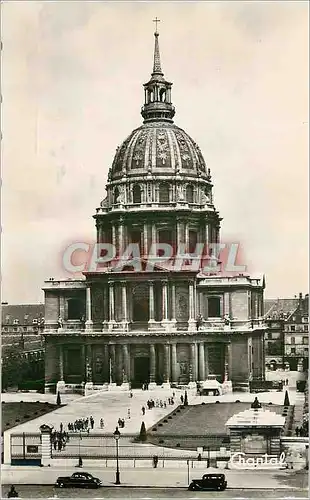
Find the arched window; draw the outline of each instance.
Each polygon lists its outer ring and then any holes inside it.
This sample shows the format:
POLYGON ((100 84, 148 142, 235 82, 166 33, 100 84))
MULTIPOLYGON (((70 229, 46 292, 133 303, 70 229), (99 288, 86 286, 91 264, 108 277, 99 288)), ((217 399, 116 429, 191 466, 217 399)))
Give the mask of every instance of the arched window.
POLYGON ((159 202, 162 203, 166 203, 170 201, 169 188, 169 184, 164 182, 159 185, 159 202))
POLYGON ((186 199, 188 203, 193 203, 194 201, 194 190, 192 185, 190 183, 186 188, 186 199))
POLYGON ((137 183, 133 188, 133 203, 139 204, 140 202, 141 204, 141 188, 137 183))
POLYGON ((114 198, 113 196, 114 200, 113 203, 116 204, 118 203, 119 193, 119 189, 116 187, 114 190, 114 198))
POLYGON ((166 91, 165 89, 161 89, 159 93, 160 99, 161 102, 165 102, 166 100, 166 91))
POLYGON ((149 104, 151 102, 153 102, 153 90, 149 89, 148 92, 148 100, 149 104))

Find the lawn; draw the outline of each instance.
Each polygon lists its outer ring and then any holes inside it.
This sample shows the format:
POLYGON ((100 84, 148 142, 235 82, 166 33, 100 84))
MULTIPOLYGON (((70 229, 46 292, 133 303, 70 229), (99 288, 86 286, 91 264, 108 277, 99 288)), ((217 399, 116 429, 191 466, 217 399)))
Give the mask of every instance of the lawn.
MULTIPOLYGON (((155 444, 170 447, 185 449, 195 449, 200 446, 216 448, 223 446, 227 446, 228 441, 227 430, 225 424, 230 417, 251 407, 251 403, 243 403, 211 403, 193 406, 179 407, 154 425, 148 431, 148 441, 155 444)), ((261 405, 268 409, 277 413, 281 414, 284 406, 276 405, 261 405)))
POLYGON ((2 402, 1 406, 2 410, 2 432, 9 429, 13 427, 34 419, 52 411, 59 408, 57 405, 49 403, 35 402, 25 402, 21 401, 17 403, 12 403, 2 402))

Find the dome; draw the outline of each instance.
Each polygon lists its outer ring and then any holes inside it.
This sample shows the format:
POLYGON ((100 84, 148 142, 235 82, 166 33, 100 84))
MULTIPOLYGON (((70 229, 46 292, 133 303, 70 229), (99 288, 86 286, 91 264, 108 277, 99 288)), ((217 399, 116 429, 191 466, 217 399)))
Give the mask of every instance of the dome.
POLYGON ((161 175, 165 173, 169 175, 185 173, 188 176, 200 176, 207 178, 209 174, 206 169, 206 165, 199 147, 185 131, 174 124, 163 121, 152 121, 144 124, 131 133, 117 150, 112 166, 110 174, 110 180, 115 180, 123 175, 132 176, 138 176, 145 175, 149 173, 161 175))

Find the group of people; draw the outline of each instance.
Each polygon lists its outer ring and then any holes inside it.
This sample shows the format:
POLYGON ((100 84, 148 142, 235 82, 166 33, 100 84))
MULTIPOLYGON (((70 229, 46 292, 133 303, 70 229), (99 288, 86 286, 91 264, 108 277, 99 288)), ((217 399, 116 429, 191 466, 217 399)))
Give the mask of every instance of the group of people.
MULTIPOLYGON (((168 402, 169 405, 174 405, 175 403, 174 399, 175 397, 175 392, 173 392, 172 397, 168 397, 166 402, 165 400, 158 399, 157 398, 155 402, 153 399, 149 399, 146 403, 146 405, 149 410, 156 407, 157 408, 165 408, 167 407, 167 403, 168 402)), ((142 406, 141 411, 142 411, 142 415, 145 415, 145 410, 146 412, 145 406, 142 406)))
MULTIPOLYGON (((68 425, 68 430, 72 432, 79 432, 84 431, 89 432, 90 428, 92 431, 94 428, 95 423, 94 419, 91 415, 88 419, 88 417, 83 419, 76 419, 75 422, 69 422, 68 425)), ((103 423, 103 419, 101 419, 100 422, 101 429, 104 425, 102 425, 103 423)))
POLYGON ((61 423, 61 427, 60 431, 56 431, 56 429, 51 435, 51 439, 54 450, 62 451, 66 446, 67 442, 69 441, 69 437, 68 433, 63 431, 63 427, 61 423))
POLYGON ((120 417, 118 420, 118 427, 123 428, 125 427, 125 419, 123 418, 121 419, 120 417))

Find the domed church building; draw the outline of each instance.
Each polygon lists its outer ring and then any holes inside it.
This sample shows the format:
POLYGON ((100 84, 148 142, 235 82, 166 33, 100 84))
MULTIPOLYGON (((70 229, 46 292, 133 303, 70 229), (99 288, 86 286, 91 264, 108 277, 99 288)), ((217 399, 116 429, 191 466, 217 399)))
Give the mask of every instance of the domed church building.
POLYGON ((166 80, 161 67, 158 36, 156 29, 153 70, 150 80, 144 84, 144 103, 141 110, 143 124, 132 131, 118 149, 108 175, 107 195, 94 214, 97 233, 98 260, 86 270, 82 280, 49 280, 45 282, 45 320, 46 360, 45 391, 57 390, 61 392, 83 390, 88 394, 95 390, 135 388, 147 384, 150 389, 159 385, 196 387, 196 383, 216 378, 225 390, 249 390, 249 381, 264 379, 264 340, 263 305, 264 277, 252 278, 245 273, 224 273, 215 250, 220 242, 220 217, 214 205, 212 177, 198 145, 185 131, 174 123, 175 108, 172 103, 172 83, 166 80))

